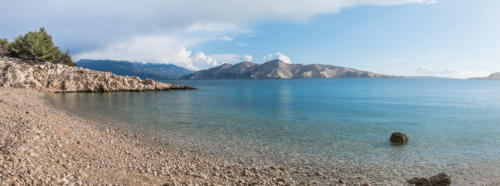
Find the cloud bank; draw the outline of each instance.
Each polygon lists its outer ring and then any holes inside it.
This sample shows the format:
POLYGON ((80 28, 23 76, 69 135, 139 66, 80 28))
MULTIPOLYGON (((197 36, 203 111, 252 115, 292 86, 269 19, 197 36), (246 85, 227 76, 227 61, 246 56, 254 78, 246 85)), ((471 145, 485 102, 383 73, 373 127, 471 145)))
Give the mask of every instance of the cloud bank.
POLYGON ((444 69, 432 68, 422 65, 421 65, 415 70, 417 74, 417 75, 426 76, 450 77, 453 78, 462 78, 479 77, 483 77, 488 75, 492 72, 482 70, 464 69, 444 69))
POLYGON ((269 54, 263 57, 263 61, 262 62, 270 61, 271 60, 278 59, 286 63, 291 64, 292 62, 290 58, 290 57, 287 56, 282 53, 278 52, 274 54, 269 54))
MULTIPOLYGON (((10 29, 0 29, 0 35, 10 37, 26 31, 36 29, 43 25, 59 40, 61 45, 71 48, 76 58, 114 59, 140 61, 171 63, 192 69, 201 69, 223 63, 212 55, 207 55, 200 51, 193 52, 189 49, 204 42, 216 40, 231 42, 240 34, 251 32, 246 26, 263 20, 270 21, 303 21, 317 14, 330 14, 339 12, 343 8, 358 6, 387 6, 414 3, 424 4, 435 3, 435 0, 277 0, 270 1, 266 0, 215 0, 211 1, 201 0, 146 0, 142 1, 130 0, 46 0, 42 1, 20 0, 2 2, 2 7, 24 7, 22 8, 4 8, 0 13, 0 26, 10 29)), ((227 55, 224 60, 231 61, 227 55)), ((230 59, 242 57, 238 55, 230 59)))

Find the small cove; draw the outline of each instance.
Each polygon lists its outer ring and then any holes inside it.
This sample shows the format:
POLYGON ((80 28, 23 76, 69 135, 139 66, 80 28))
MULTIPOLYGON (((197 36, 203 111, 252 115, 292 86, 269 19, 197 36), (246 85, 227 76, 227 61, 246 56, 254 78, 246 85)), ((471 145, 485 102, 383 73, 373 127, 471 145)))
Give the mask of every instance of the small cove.
POLYGON ((140 92, 50 94, 48 98, 54 106, 85 117, 115 120, 180 146, 224 159, 248 162, 253 164, 280 163, 300 168, 315 168, 327 174, 342 173, 369 178, 378 182, 401 183, 403 178, 447 172, 459 183, 495 183, 495 178, 500 176, 500 96, 500 82, 444 79, 410 79, 307 79, 285 80, 226 80, 172 81, 178 84, 183 84, 200 88, 192 91, 140 92), (410 142, 407 146, 395 147, 388 144, 388 137, 394 130, 409 134, 410 142))

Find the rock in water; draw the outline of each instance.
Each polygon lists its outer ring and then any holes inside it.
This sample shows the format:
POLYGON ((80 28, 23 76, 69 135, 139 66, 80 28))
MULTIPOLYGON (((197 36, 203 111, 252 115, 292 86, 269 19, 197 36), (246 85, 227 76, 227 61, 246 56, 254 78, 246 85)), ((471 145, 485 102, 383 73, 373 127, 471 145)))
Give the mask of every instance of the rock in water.
POLYGON ((427 179, 427 178, 416 177, 409 180, 407 180, 407 183, 417 186, 449 186, 451 185, 451 181, 450 177, 446 174, 445 173, 441 173, 427 179))
POLYGON ((432 185, 433 186, 447 186, 451 185, 451 181, 450 177, 446 174, 445 173, 442 173, 438 174, 429 178, 429 180, 432 185))
POLYGON ((429 180, 426 178, 417 177, 413 178, 409 180, 407 180, 407 183, 417 186, 430 186, 431 184, 429 180))
POLYGON ((406 134, 399 132, 395 132, 391 134, 390 140, 391 144, 396 145, 403 145, 408 143, 408 136, 406 134))

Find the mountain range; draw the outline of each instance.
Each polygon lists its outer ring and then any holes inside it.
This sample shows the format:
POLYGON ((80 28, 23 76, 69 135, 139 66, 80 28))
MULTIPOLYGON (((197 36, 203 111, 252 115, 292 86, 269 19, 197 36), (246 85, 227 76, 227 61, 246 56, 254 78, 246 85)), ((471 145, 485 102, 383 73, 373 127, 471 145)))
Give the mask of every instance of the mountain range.
POLYGON ((181 77, 183 79, 280 79, 303 78, 340 78, 353 77, 376 78, 384 78, 395 77, 356 69, 330 65, 314 64, 302 65, 304 64, 289 64, 277 59, 260 64, 245 61, 234 65, 228 64, 224 64, 220 66, 200 71, 181 77))
POLYGON ((176 79, 182 76, 187 75, 193 73, 193 71, 175 65, 169 64, 142 63, 125 61, 105 60, 100 60, 82 59, 77 62, 77 67, 81 67, 99 71, 110 72, 118 75, 127 76, 136 76, 142 78, 149 78, 158 80, 171 79, 176 79))

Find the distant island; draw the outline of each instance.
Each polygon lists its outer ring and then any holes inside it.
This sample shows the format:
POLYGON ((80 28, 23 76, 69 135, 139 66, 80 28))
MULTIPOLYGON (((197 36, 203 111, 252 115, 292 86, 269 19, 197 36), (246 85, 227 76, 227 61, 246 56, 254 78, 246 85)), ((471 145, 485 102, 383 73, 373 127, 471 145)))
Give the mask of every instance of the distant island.
POLYGON ((228 64, 224 64, 220 66, 200 71, 181 77, 181 79, 271 79, 316 78, 341 78, 352 77, 375 78, 389 78, 394 76, 385 75, 381 74, 344 67, 330 65, 314 64, 302 65, 304 64, 289 64, 277 59, 260 64, 246 61, 234 65, 228 64))
POLYGON ((478 80, 500 80, 500 72, 495 72, 497 73, 493 73, 486 77, 471 78, 469 79, 478 80))
POLYGON ((77 67, 81 67, 93 70, 106 72, 110 72, 114 74, 126 76, 136 76, 142 78, 149 78, 157 80, 176 79, 182 76, 193 73, 191 70, 171 64, 145 63, 111 60, 104 60, 82 59, 76 63, 77 67))

